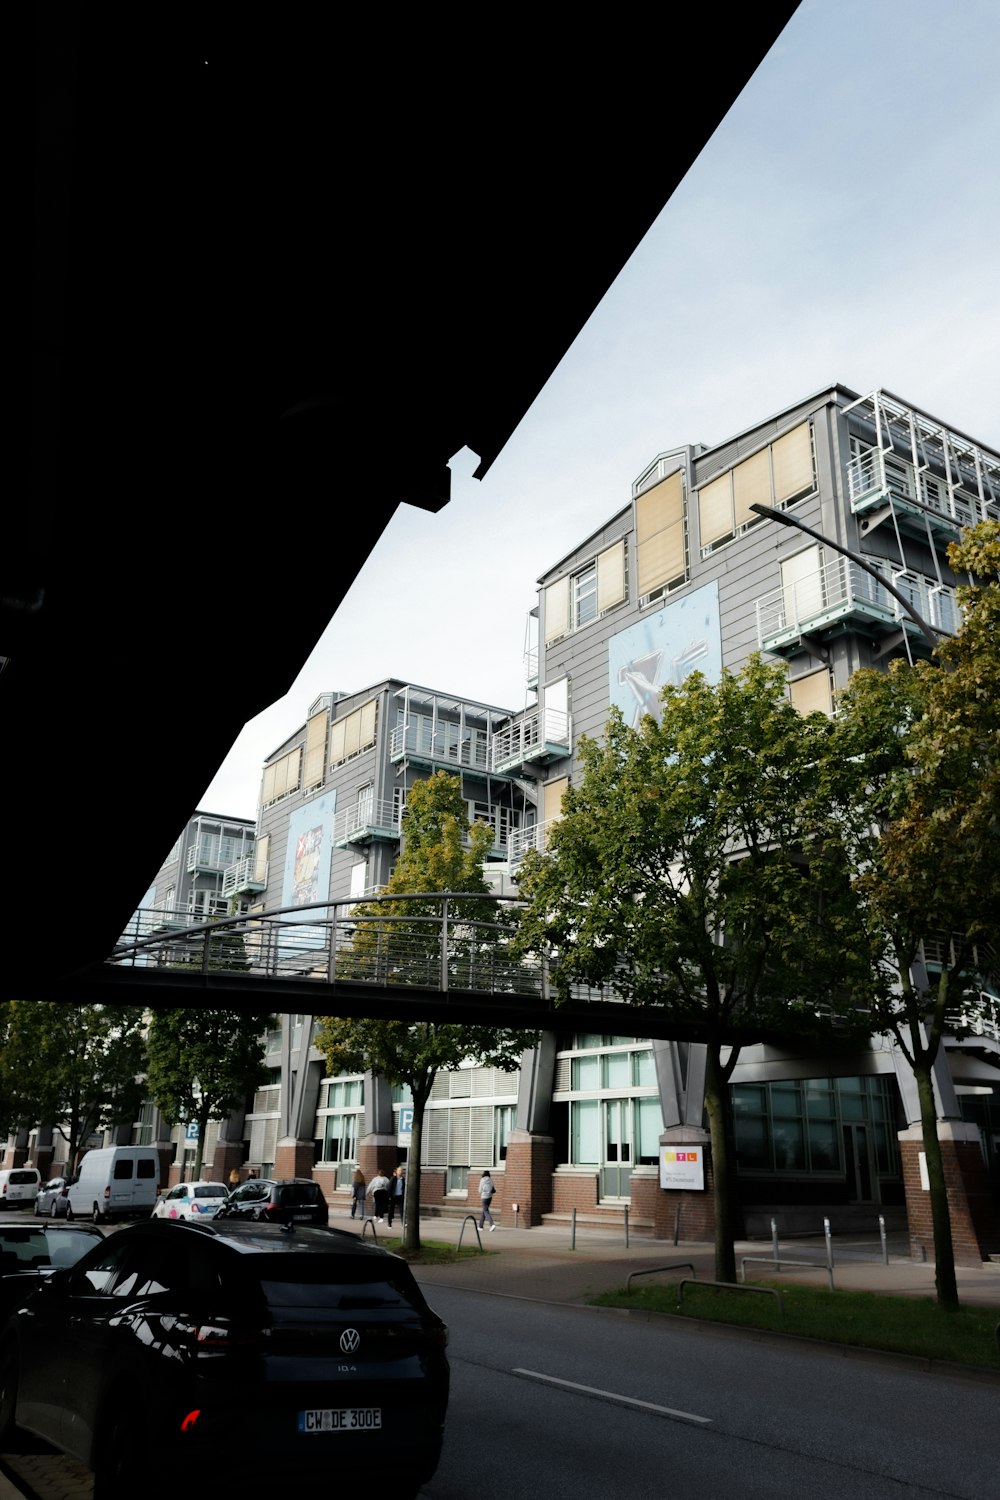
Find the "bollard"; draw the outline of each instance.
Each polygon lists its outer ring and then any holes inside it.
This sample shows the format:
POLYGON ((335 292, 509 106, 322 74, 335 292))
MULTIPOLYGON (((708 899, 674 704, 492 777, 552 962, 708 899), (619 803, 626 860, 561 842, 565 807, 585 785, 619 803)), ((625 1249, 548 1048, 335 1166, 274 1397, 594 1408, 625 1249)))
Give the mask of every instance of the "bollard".
POLYGON ((571 1211, 571 1236, 570 1249, 575 1250, 576 1246, 576 1217, 577 1211, 575 1205, 571 1211))
POLYGON ((624 1245, 626 1249, 629 1247, 629 1208, 627 1204, 623 1206, 624 1210, 624 1245))
POLYGON ((779 1246, 777 1222, 773 1217, 770 1222, 771 1226, 773 1255, 775 1264, 779 1263, 779 1246))
POLYGON ((888 1265, 889 1263, 885 1222, 884 1216, 880 1215, 878 1220, 882 1252, 883 1263, 888 1265))
POLYGON ((830 1221, 828 1217, 825 1217, 823 1222, 827 1256, 827 1266, 832 1269, 833 1263, 832 1243, 830 1221))
POLYGON ((678 1199, 675 1211, 674 1223, 673 1242, 676 1247, 679 1243, 680 1217, 681 1211, 680 1200, 678 1199))

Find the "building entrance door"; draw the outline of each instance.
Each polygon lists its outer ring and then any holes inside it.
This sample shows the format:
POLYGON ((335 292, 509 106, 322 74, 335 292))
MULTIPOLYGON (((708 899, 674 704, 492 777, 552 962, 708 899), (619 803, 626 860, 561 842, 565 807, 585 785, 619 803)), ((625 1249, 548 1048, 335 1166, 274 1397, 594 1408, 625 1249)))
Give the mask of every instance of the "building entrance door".
POLYGON ((864 1124, 843 1124, 843 1131, 848 1200, 854 1203, 873 1203, 879 1201, 878 1183, 870 1127, 864 1124))
POLYGON ((630 1195, 630 1178, 633 1160, 632 1137, 631 1101, 626 1099, 604 1101, 602 1106, 603 1120, 603 1148, 604 1158, 601 1171, 601 1199, 628 1199, 630 1195))

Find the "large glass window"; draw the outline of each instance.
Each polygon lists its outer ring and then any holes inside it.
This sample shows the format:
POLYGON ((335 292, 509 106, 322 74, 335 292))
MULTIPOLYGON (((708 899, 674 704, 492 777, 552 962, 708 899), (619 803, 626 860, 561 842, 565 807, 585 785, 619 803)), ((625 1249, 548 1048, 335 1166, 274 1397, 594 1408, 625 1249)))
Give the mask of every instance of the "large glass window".
POLYGON ((740 1171, 843 1173, 848 1167, 844 1152, 844 1127, 856 1124, 871 1127, 878 1170, 883 1175, 898 1175, 899 1167, 894 1124, 894 1097, 890 1080, 881 1076, 837 1079, 778 1081, 767 1084, 739 1084, 731 1087, 738 1161, 740 1171))

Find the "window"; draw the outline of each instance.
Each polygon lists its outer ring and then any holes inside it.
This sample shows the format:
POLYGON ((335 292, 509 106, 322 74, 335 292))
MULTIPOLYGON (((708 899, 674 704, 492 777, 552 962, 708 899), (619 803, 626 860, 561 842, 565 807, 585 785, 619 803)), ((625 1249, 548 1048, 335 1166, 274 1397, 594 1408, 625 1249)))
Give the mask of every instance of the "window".
POLYGON ((544 590, 545 638, 547 644, 560 638, 568 632, 586 626, 627 599, 627 588, 625 561, 625 543, 623 539, 602 551, 582 569, 551 584, 544 590))
POLYGON ((377 713, 377 699, 371 699, 360 708, 333 723, 330 736, 330 766, 334 767, 374 746, 376 739, 377 713))
POLYGON ((832 682, 829 670, 824 668, 806 676, 790 681, 788 685, 790 701, 800 714, 808 714, 812 712, 822 712, 830 716, 833 712, 833 699, 832 682))
POLYGON ((296 748, 273 764, 265 767, 262 791, 262 803, 266 806, 297 790, 299 786, 302 755, 301 746, 296 748))
POLYGON ((373 820, 374 800, 374 786, 371 782, 358 788, 356 805, 355 824, 355 829, 364 829, 371 825, 373 820))
POLYGON ((637 588, 641 603, 655 599, 687 581, 686 514, 683 473, 678 470, 636 498, 634 507, 637 554, 637 588))
POLYGON ((304 788, 311 788, 321 784, 324 778, 326 742, 329 719, 328 712, 324 709, 307 720, 303 781, 304 788))
POLYGON ((702 556, 706 556, 760 519, 751 507, 758 503, 782 509, 815 489, 811 426, 807 421, 699 488, 698 496, 699 527, 702 556))

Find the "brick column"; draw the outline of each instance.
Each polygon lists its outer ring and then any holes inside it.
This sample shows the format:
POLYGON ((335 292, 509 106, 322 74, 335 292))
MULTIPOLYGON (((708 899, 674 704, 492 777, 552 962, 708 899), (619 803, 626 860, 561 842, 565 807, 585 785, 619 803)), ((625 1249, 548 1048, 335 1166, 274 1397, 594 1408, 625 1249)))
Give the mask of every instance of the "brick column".
POLYGON ((275 1178, 312 1178, 315 1149, 314 1140, 304 1141, 289 1137, 285 1137, 276 1143, 275 1151, 274 1174, 275 1178))
POLYGON ((553 1137, 517 1130, 509 1134, 503 1177, 503 1200, 505 1216, 509 1216, 510 1225, 514 1223, 513 1203, 518 1204, 517 1223, 520 1228, 540 1224, 544 1214, 552 1210, 554 1158, 555 1152, 553 1137))
MULTIPOLYGON (((972 1124, 950 1120, 937 1122, 950 1212, 955 1266, 979 1267, 990 1254, 1000 1252, 1000 1212, 994 1198, 980 1147, 978 1128, 972 1124)), ((933 1231, 929 1191, 923 1184, 920 1159, 923 1152, 922 1132, 920 1126, 912 1126, 898 1134, 912 1255, 916 1258, 933 1260, 933 1231)))
POLYGON ((710 1141, 708 1131, 688 1125, 678 1125, 665 1130, 660 1137, 661 1148, 682 1150, 686 1146, 696 1146, 704 1155, 704 1188, 700 1190, 658 1188, 653 1207, 653 1233, 655 1238, 673 1242, 676 1227, 679 1241, 713 1241, 715 1236, 715 1219, 710 1141))

